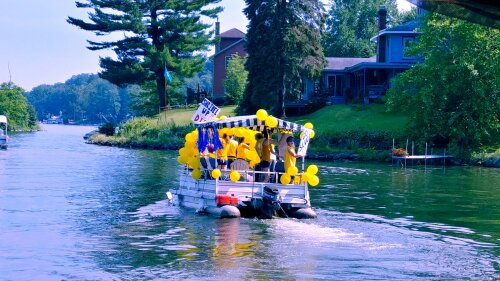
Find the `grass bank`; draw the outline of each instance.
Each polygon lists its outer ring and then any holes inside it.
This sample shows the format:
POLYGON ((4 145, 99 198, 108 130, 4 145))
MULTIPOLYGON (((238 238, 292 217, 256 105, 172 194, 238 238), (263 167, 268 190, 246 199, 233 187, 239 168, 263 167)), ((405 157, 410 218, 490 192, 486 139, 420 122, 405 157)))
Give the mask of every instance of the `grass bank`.
MULTIPOLYGON (((88 141, 90 143, 102 145, 136 148, 159 149, 177 150, 184 145, 186 134, 194 129, 191 120, 196 108, 184 108, 180 109, 175 109, 163 112, 152 118, 140 117, 134 118, 123 124, 119 124, 119 129, 117 133, 111 136, 99 133, 92 136, 88 141)), ((234 106, 222 107, 220 115, 234 115, 234 106)))
POLYGON ((378 104, 372 104, 370 105, 334 105, 325 107, 311 114, 298 117, 291 118, 291 120, 301 123, 312 122, 317 136, 311 141, 311 156, 318 158, 339 159, 390 161, 390 151, 394 138, 397 146, 401 146, 404 138, 404 130, 409 117, 403 114, 386 113, 384 105, 378 104))

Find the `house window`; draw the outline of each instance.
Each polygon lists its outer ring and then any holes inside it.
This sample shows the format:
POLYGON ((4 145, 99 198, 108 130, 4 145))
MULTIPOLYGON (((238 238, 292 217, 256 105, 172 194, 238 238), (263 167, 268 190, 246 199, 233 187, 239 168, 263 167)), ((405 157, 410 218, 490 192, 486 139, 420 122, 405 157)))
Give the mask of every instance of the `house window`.
POLYGON ((232 58, 232 56, 225 56, 225 69, 227 69, 229 65, 229 63, 232 58))
POLYGON ((403 57, 406 58, 411 58, 413 57, 406 54, 408 48, 412 43, 415 39, 414 37, 404 37, 402 38, 403 52, 403 57))
POLYGON ((328 95, 331 96, 343 96, 343 75, 331 75, 333 76, 328 76, 328 95))

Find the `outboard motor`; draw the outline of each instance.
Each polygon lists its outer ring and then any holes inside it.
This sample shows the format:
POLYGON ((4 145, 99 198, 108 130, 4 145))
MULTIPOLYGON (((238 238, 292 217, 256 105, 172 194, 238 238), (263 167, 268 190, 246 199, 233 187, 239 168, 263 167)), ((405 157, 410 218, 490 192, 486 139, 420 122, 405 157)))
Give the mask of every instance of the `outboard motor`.
POLYGON ((279 192, 278 188, 265 186, 263 190, 263 203, 261 211, 262 211, 261 214, 260 218, 267 219, 271 219, 276 211, 280 208, 280 202, 278 198, 279 194, 279 192))

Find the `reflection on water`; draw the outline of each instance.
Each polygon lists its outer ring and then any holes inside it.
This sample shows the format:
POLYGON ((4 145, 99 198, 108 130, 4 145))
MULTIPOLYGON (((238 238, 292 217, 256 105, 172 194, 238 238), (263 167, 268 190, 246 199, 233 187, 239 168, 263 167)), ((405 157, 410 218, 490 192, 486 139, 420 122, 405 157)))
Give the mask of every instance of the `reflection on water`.
POLYGON ((237 280, 494 280, 499 277, 500 214, 498 185, 500 178, 498 170, 472 167, 435 167, 404 169, 378 164, 332 163, 320 162, 321 185, 311 190, 312 202, 320 217, 314 220, 279 219, 275 220, 235 219, 220 220, 194 214, 192 210, 169 206, 164 193, 177 184, 176 153, 161 151, 130 150, 84 144, 81 137, 93 128, 54 125, 41 132, 14 136, 8 151, 0 152, 0 278, 6 280, 237 280))

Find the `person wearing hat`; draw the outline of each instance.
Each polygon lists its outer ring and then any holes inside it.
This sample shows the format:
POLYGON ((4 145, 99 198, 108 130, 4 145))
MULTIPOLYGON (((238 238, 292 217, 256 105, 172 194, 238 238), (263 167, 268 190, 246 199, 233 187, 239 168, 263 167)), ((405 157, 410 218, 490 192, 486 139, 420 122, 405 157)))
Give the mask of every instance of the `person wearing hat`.
POLYGON ((289 170, 287 169, 292 166, 296 166, 296 158, 303 157, 300 155, 296 154, 295 149, 295 145, 293 136, 289 136, 286 140, 287 146, 285 152, 284 162, 285 172, 289 170))

